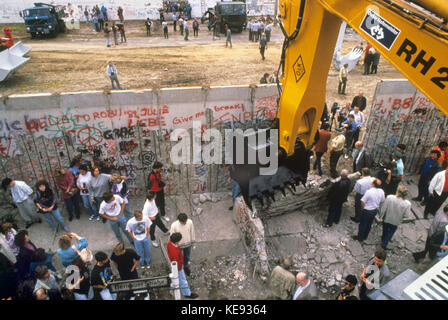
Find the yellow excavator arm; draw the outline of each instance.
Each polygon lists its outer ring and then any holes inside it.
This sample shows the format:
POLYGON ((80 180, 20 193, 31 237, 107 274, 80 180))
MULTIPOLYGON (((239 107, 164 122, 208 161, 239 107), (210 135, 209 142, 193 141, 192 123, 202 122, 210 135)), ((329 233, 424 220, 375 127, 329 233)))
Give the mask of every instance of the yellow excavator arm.
POLYGON ((341 22, 344 20, 378 51, 443 112, 448 116, 448 29, 446 25, 448 18, 448 1, 444 0, 305 0, 280 0, 279 7, 286 39, 284 46, 283 76, 282 81, 283 89, 279 104, 279 146, 289 155, 293 155, 297 137, 302 142, 305 148, 311 147, 325 103, 326 82, 341 22))

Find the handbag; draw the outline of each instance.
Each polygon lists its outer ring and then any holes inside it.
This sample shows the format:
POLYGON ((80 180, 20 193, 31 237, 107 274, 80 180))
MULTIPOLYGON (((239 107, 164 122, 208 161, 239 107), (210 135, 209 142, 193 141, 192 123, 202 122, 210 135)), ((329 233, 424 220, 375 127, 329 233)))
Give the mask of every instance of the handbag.
POLYGON ((85 248, 80 251, 74 245, 73 244, 72 249, 75 250, 80 257, 83 262, 88 263, 92 261, 93 259, 93 255, 91 251, 89 249, 85 248))

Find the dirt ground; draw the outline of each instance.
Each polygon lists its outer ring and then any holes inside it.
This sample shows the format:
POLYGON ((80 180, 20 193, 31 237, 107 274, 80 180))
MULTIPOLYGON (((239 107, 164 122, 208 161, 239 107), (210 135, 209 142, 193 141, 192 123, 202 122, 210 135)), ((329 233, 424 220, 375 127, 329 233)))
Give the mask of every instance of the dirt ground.
MULTIPOLYGON (((266 60, 262 62, 258 49, 258 44, 248 41, 247 31, 233 35, 233 49, 226 48, 224 38, 214 41, 205 24, 200 26, 199 38, 194 38, 190 33, 190 41, 184 41, 179 31, 175 34, 170 26, 170 38, 166 40, 161 35, 158 21, 153 24, 153 35, 146 38, 143 22, 127 22, 127 42, 110 48, 106 48, 103 33, 97 33, 83 23, 80 30, 73 30, 56 38, 31 40, 19 24, 13 28, 16 39, 33 48, 29 54, 30 60, 9 79, 0 85, 0 94, 4 95, 47 92, 52 93, 110 89, 110 83, 105 71, 108 60, 115 61, 119 74, 119 81, 125 89, 137 89, 211 85, 212 86, 257 84, 265 72, 271 73, 278 68, 283 37, 279 28, 274 29, 271 42, 266 52, 266 60)), ((345 97, 337 94, 338 72, 331 66, 327 83, 327 102, 330 107, 333 102, 344 103, 351 100, 359 91, 363 90, 370 104, 378 79, 404 78, 394 67, 383 58, 380 62, 378 75, 362 76, 363 66, 359 65, 349 75, 345 97)), ((360 35, 348 33, 343 46, 343 53, 347 52, 361 41, 360 35)))

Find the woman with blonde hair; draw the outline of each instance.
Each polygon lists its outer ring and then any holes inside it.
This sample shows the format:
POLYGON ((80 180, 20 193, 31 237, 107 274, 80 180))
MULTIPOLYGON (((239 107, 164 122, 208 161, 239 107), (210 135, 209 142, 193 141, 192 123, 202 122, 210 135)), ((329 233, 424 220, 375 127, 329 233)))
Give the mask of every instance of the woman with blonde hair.
POLYGON ((399 185, 397 189, 396 195, 389 195, 383 204, 380 209, 379 217, 383 222, 382 244, 381 245, 384 250, 387 250, 387 245, 392 238, 399 225, 401 224, 404 218, 410 217, 411 213, 411 203, 408 199, 407 201, 408 191, 405 185, 399 185))

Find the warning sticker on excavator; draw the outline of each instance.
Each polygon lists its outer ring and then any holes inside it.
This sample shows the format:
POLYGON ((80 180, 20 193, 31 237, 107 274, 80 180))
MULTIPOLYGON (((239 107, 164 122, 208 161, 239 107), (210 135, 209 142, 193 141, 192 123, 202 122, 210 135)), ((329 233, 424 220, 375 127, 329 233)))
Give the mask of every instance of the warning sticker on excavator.
POLYGON ((301 54, 293 65, 293 68, 296 81, 297 83, 302 78, 305 73, 305 67, 301 56, 301 54))
POLYGON ((378 14, 372 10, 368 9, 364 18, 360 26, 362 30, 388 50, 390 49, 397 38, 401 31, 383 18, 378 14))

